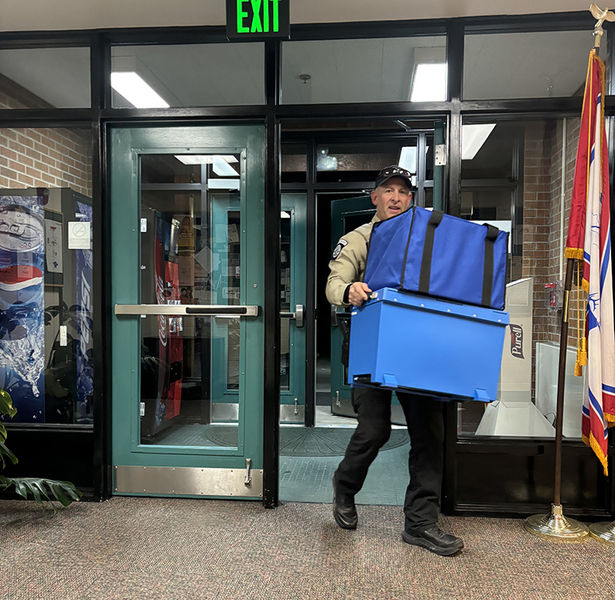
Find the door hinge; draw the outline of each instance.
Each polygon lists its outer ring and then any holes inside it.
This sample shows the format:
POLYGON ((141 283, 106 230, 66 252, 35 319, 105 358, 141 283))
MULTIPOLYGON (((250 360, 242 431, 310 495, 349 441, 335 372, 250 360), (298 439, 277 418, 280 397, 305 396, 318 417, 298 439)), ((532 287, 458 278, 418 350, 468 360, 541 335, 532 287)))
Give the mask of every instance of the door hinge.
POLYGON ((145 402, 140 402, 140 415, 141 417, 145 416, 145 402))
POLYGON ((446 152, 446 144, 437 144, 435 147, 434 166, 445 166, 447 161, 446 152))
POLYGON ((251 470, 251 462, 252 464, 251 458, 246 458, 246 473, 244 482, 245 486, 251 486, 252 481, 251 470))
POLYGON ((337 407, 341 407, 340 396, 339 390, 336 390, 335 397, 335 404, 337 407))
POLYGON ((296 396, 294 399, 294 414, 297 415, 298 415, 298 399, 296 396))

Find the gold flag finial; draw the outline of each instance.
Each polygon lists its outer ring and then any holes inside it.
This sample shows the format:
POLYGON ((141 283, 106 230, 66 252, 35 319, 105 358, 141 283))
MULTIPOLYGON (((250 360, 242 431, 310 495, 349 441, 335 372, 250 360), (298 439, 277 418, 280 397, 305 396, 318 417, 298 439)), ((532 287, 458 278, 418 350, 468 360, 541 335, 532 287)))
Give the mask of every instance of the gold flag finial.
POLYGON ((611 22, 615 21, 615 13, 607 8, 603 10, 595 4, 591 3, 589 9, 589 10, 594 18, 597 19, 593 32, 594 38, 594 47, 599 49, 601 39, 603 32, 602 24, 605 20, 611 22))

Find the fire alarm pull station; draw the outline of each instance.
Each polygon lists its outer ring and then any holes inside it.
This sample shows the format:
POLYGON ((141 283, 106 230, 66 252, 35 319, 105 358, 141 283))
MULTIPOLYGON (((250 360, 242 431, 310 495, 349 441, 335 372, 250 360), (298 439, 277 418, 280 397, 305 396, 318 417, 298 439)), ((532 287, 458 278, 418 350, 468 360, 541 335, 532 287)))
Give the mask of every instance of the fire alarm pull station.
POLYGON ((547 302, 547 306, 550 311, 556 311, 560 309, 562 305, 561 302, 561 282, 558 281, 544 284, 545 289, 548 293, 547 302))

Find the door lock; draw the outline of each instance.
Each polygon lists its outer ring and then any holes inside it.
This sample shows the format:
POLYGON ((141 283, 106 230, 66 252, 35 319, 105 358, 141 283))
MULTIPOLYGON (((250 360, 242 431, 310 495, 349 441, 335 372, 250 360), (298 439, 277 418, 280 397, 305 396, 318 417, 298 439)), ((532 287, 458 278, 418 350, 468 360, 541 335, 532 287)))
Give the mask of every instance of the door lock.
POLYGON ((284 311, 280 312, 280 317, 282 318, 295 319, 295 325, 298 329, 304 327, 305 311, 304 305, 298 303, 295 307, 295 311, 293 312, 284 311))

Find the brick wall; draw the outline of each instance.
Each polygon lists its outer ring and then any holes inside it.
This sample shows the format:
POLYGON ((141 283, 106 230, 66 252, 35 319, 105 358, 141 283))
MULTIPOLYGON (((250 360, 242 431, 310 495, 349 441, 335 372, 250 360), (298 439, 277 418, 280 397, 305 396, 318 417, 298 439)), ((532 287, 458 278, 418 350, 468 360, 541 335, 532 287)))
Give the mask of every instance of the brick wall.
MULTIPOLYGON (((91 136, 89 130, 81 130, 61 128, 9 128, 0 130, 0 188, 24 188, 31 187, 70 188, 89 197, 92 196, 91 182, 92 178, 91 168, 92 160, 91 136)), ((4 93, 0 93, 0 108, 24 108, 23 104, 4 93)))
MULTIPOLYGON (((563 120, 533 121, 525 124, 523 203, 523 243, 522 276, 534 278, 533 321, 534 358, 536 342, 547 342, 559 344, 561 325, 561 312, 548 309, 548 292, 544 285, 559 281, 562 289, 567 261, 563 261, 563 272, 560 279, 560 257, 563 253, 566 239, 580 122, 579 118, 567 118, 566 125, 564 180, 564 219, 563 236, 561 230, 562 154, 563 120)), ((583 312, 585 299, 581 296, 581 311, 577 310, 576 293, 571 296, 569 315, 569 328, 568 347, 572 349, 577 347, 577 316, 583 312)))
MULTIPOLYGON (((577 148, 579 135, 580 119, 576 118, 568 118, 566 122, 564 181, 564 225, 563 238, 560 232, 561 208, 562 162, 562 150, 563 120, 558 120, 554 133, 554 138, 551 171, 551 209, 549 215, 549 227, 550 237, 548 247, 549 277, 554 281, 560 278, 560 258, 564 250, 567 235, 577 148)), ((576 291, 571 297, 569 305, 569 347, 576 347, 577 317, 580 313, 577 309, 576 291)), ((559 337, 561 318, 560 313, 549 312, 547 320, 547 340, 559 343, 559 337)), ((585 295, 581 292, 581 313, 584 312, 585 295)), ((562 288, 566 270, 566 259, 562 266, 562 288)))
POLYGON ((523 207, 523 218, 522 231, 523 238, 522 277, 532 277, 534 284, 533 321, 534 342, 544 339, 547 327, 546 318, 547 309, 544 305, 544 284, 547 283, 549 273, 548 258, 549 234, 548 218, 551 207, 551 184, 552 132, 553 124, 546 121, 529 122, 525 127, 524 146, 523 207))

